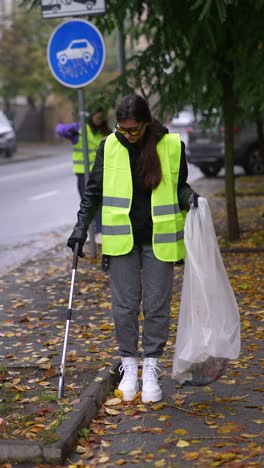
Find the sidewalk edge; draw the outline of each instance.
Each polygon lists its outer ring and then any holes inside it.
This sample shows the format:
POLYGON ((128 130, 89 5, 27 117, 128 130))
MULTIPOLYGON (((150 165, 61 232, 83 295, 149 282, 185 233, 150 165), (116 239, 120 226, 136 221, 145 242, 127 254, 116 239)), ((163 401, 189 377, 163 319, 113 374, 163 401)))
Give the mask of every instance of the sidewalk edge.
POLYGON ((120 364, 119 360, 109 368, 100 373, 96 377, 80 396, 80 403, 75 406, 69 418, 64 420, 58 429, 59 441, 50 445, 44 445, 40 442, 28 441, 19 439, 15 440, 10 439, 6 440, 0 440, 0 462, 16 462, 25 463, 27 462, 56 464, 61 463, 66 459, 68 454, 71 452, 76 441, 80 430, 89 425, 92 420, 98 414, 101 404, 115 384, 119 378, 117 370, 120 364))

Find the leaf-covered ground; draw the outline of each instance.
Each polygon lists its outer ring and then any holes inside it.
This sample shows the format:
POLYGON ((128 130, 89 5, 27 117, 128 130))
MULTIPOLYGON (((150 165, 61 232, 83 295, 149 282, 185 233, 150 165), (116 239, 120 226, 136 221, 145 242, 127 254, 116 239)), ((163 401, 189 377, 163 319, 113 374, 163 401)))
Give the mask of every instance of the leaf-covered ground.
POLYGON ((65 397, 57 403, 59 368, 64 338, 71 276, 71 257, 67 249, 59 247, 0 279, 1 300, 0 309, 1 328, 0 333, 0 438, 22 438, 43 440, 48 443, 56 440, 56 429, 63 418, 68 417, 82 392, 98 373, 111 363, 114 352, 113 326, 110 314, 110 305, 108 277, 100 271, 100 260, 91 261, 88 268, 79 267, 76 291, 74 298, 73 311, 68 340, 65 386, 65 397))
MULTIPOLYGON (((134 466, 177 467, 187 466, 194 467, 213 467, 224 466, 231 468, 261 467, 264 463, 264 445, 263 378, 264 374, 263 343, 264 320, 262 279, 263 275, 263 262, 258 254, 247 254, 246 258, 241 254, 232 253, 224 256, 226 267, 239 304, 241 316, 241 331, 242 349, 240 357, 230 363, 226 372, 220 380, 206 387, 179 387, 170 378, 174 347, 179 301, 179 294, 174 295, 172 306, 172 315, 171 334, 164 357, 161 361, 162 372, 161 383, 164 394, 163 402, 151 405, 141 404, 139 392, 137 399, 131 403, 122 403, 118 391, 113 392, 102 407, 98 416, 87 429, 83 431, 75 449, 76 453, 69 457, 68 467, 83 466, 89 467, 98 466, 112 467, 122 465, 130 467, 134 466)), ((182 271, 176 268, 175 279, 175 287, 181 283, 182 271)))
MULTIPOLYGON (((222 179, 203 179, 194 185, 198 192, 209 199, 220 245, 224 245, 223 257, 229 278, 238 302, 241 315, 242 349, 239 359, 230 363, 226 373, 219 381, 207 387, 177 387, 170 377, 175 340, 183 270, 182 266, 175 267, 175 284, 171 315, 171 333, 161 365, 164 401, 155 405, 142 405, 139 396, 132 404, 122 403, 117 392, 110 395, 90 427, 82 431, 74 452, 65 466, 157 466, 174 467, 191 466, 195 467, 220 466, 242 468, 264 466, 263 409, 263 334, 264 329, 263 294, 263 239, 264 213, 263 178, 240 177, 236 181, 237 199, 242 238, 240 242, 230 245, 226 240, 225 204, 222 179), (231 251, 235 248, 247 247, 245 252, 231 251)), ((57 403, 58 373, 65 328, 65 315, 68 305, 71 270, 71 256, 66 248, 60 247, 29 263, 0 279, 1 302, 0 307, 1 328, 0 333, 0 438, 24 438, 49 442, 56 440, 56 428, 63 417, 69 417, 86 385, 118 357, 114 336, 110 302, 109 279, 100 269, 100 259, 92 261, 88 254, 79 264, 67 356, 66 381, 66 397, 57 403)))
POLYGON ((220 177, 215 179, 200 179, 193 184, 197 192, 208 199, 212 211, 216 232, 218 238, 220 247, 229 248, 252 248, 259 249, 264 248, 264 180, 263 176, 243 176, 235 178, 235 183, 236 201, 239 221, 241 240, 230 243, 227 239, 226 204, 225 195, 224 179, 220 177))

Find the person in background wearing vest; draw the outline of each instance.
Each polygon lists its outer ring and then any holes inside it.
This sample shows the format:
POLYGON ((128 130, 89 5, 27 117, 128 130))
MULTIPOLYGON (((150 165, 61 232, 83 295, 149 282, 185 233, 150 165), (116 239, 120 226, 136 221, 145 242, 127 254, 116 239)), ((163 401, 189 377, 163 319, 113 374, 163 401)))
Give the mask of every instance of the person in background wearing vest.
MULTIPOLYGON (((71 141, 72 145, 73 172, 77 175, 77 184, 80 197, 82 200, 85 190, 85 168, 83 150, 83 146, 81 124, 78 122, 74 122, 69 124, 65 124, 59 123, 56 127, 56 132, 61 136, 71 141)), ((86 126, 88 146, 89 164, 89 169, 90 173, 94 164, 97 149, 103 137, 112 133, 108 126, 107 120, 104 119, 103 108, 98 106, 89 116, 86 126)), ((101 233, 102 228, 101 219, 101 209, 98 209, 95 219, 96 223, 96 233, 101 233)))
POLYGON ((152 118, 150 110, 145 100, 139 95, 124 96, 116 110, 116 131, 102 141, 97 152, 94 167, 77 215, 78 221, 66 245, 73 249, 78 241, 79 256, 83 256, 82 249, 86 239, 87 229, 99 206, 102 202, 102 250, 103 258, 110 258, 110 281, 112 300, 112 311, 115 324, 115 332, 122 363, 120 371, 124 374, 118 388, 122 392, 123 400, 132 401, 139 389, 138 372, 139 314, 142 301, 144 319, 143 323, 142 346, 143 369, 141 398, 144 403, 162 400, 162 392, 158 380, 158 361, 161 356, 168 337, 174 263, 185 257, 184 234, 185 216, 191 205, 197 209, 199 195, 186 183, 188 174, 184 143, 180 141, 178 134, 169 134, 167 128, 152 118))

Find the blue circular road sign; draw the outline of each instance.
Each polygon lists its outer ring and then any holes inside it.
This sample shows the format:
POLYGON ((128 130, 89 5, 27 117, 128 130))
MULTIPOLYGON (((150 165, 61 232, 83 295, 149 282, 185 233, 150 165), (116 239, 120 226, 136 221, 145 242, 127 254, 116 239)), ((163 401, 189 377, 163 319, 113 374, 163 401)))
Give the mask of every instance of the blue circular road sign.
POLYGON ((48 62, 52 73, 57 80, 64 85, 73 88, 77 88, 82 87, 94 81, 101 71, 105 60, 105 48, 104 41, 101 34, 95 26, 89 22, 84 20, 75 19, 63 23, 56 28, 52 34, 49 40, 47 52, 48 62))

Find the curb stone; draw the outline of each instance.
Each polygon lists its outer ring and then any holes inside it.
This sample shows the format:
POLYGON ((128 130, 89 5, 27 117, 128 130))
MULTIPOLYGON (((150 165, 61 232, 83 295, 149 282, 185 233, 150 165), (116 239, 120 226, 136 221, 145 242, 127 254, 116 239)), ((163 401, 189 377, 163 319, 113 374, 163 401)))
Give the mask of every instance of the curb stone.
POLYGON ((39 144, 37 141, 34 145, 20 144, 18 150, 13 156, 8 158, 0 157, 0 166, 5 165, 18 163, 37 160, 43 159, 60 155, 64 157, 67 154, 71 155, 71 145, 65 144, 66 143, 60 144, 51 142, 47 144, 39 144))
POLYGON ((12 159, 11 158, 7 160, 0 160, 0 165, 14 164, 19 163, 30 161, 40 160, 41 159, 45 159, 54 156, 54 154, 53 154, 49 152, 49 153, 36 154, 28 156, 26 156, 18 154, 17 156, 12 159))
POLYGON ((230 252, 237 253, 253 253, 264 252, 264 247, 221 247, 220 249, 221 253, 226 253, 230 252))
POLYGON ((69 453, 71 452, 76 441, 80 430, 89 425, 92 420, 97 415, 102 403, 105 399, 107 395, 120 378, 118 371, 120 364, 119 360, 109 368, 98 374, 94 381, 87 387, 80 397, 80 402, 75 406, 69 418, 65 419, 59 427, 57 431, 60 440, 52 444, 44 446, 42 442, 38 442, 23 440, 0 440, 0 462, 17 462, 24 463, 28 462, 41 463, 47 463, 57 465, 63 463, 69 453))

